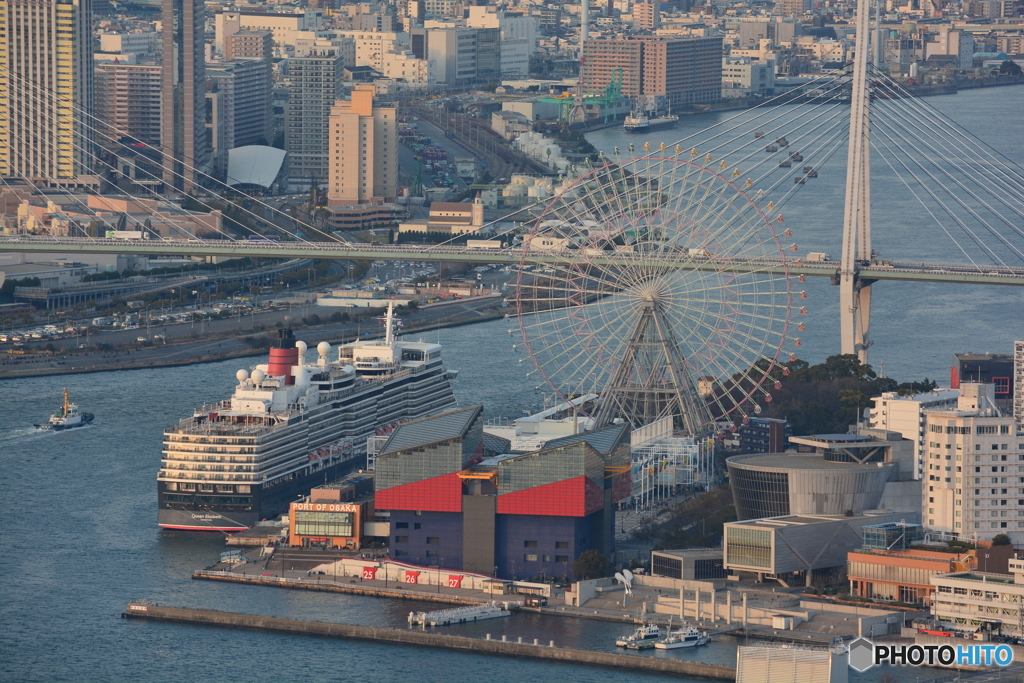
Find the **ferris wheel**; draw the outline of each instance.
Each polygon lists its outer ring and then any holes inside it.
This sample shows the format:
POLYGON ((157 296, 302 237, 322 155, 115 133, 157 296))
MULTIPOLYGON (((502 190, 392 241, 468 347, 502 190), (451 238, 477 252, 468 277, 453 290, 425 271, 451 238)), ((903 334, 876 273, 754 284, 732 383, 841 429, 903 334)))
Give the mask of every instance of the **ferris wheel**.
POLYGON ((620 417, 638 427, 671 415, 679 429, 695 436, 709 433, 712 422, 733 412, 758 413, 771 398, 780 362, 793 359, 787 348, 794 299, 779 213, 739 172, 724 161, 676 148, 676 154, 623 160, 591 170, 564 186, 523 237, 522 259, 517 276, 516 305, 524 349, 536 367, 527 376, 543 380, 562 400, 592 392, 602 395, 591 415, 600 427, 620 417))

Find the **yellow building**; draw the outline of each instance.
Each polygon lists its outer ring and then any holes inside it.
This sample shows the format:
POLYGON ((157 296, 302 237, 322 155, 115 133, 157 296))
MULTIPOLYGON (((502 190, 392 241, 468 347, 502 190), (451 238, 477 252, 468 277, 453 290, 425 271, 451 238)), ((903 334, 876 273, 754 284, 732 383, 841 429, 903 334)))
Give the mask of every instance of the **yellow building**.
POLYGON ((381 107, 374 104, 375 87, 371 85, 356 85, 348 101, 339 101, 332 107, 330 116, 328 194, 329 204, 335 206, 369 203, 395 202, 397 191, 398 157, 396 120, 398 111, 393 107, 381 107))
POLYGON ((80 176, 91 172, 93 136, 88 130, 93 112, 93 71, 91 5, 85 0, 39 0, 32 2, 0 0, 0 104, 0 175, 36 178, 52 184, 71 184, 80 176))
POLYGON ((409 221, 399 224, 399 233, 438 233, 454 236, 477 233, 483 225, 483 205, 478 197, 473 203, 461 202, 434 202, 430 205, 429 218, 409 221))

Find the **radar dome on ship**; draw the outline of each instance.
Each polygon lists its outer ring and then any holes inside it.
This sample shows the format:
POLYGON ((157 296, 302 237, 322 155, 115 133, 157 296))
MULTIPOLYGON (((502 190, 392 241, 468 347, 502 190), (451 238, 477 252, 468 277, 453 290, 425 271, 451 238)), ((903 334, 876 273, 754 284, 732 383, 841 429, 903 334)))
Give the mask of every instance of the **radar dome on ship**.
POLYGON ((295 348, 297 349, 300 360, 306 352, 308 348, 308 346, 306 342, 300 340, 295 342, 295 348))
POLYGON ((245 381, 249 378, 249 373, 244 369, 240 369, 235 374, 236 378, 240 383, 245 381))
POLYGON ((317 351, 320 357, 325 357, 329 354, 331 347, 330 343, 323 341, 317 345, 317 351))
POLYGON ((251 377, 255 384, 260 384, 265 378, 265 372, 259 369, 257 369, 252 372, 251 377))

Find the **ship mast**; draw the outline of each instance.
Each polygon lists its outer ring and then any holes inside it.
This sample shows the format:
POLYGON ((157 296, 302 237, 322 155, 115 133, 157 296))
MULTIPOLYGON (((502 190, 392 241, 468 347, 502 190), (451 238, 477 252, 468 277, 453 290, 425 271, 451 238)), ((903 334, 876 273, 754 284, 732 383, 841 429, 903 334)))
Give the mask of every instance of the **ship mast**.
POLYGON ((62 409, 64 417, 67 417, 69 413, 69 397, 67 388, 64 388, 63 395, 63 404, 62 409))
POLYGON ((388 307, 386 317, 386 330, 385 341, 387 345, 391 345, 394 341, 393 334, 393 311, 394 301, 388 303, 388 307))

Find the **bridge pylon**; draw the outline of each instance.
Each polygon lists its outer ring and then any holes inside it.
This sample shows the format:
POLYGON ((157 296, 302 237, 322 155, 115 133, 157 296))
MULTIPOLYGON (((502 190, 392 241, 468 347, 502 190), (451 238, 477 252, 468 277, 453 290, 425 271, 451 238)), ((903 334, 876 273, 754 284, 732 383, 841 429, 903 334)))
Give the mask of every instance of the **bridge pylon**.
POLYGON ((869 30, 870 0, 858 0, 856 23, 856 50, 852 70, 851 105, 841 263, 839 272, 841 348, 842 354, 856 354, 864 364, 868 359, 871 295, 871 280, 860 278, 859 269, 872 260, 870 208, 869 93, 867 75, 870 47, 869 30))

